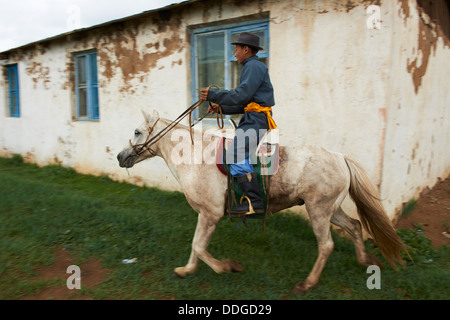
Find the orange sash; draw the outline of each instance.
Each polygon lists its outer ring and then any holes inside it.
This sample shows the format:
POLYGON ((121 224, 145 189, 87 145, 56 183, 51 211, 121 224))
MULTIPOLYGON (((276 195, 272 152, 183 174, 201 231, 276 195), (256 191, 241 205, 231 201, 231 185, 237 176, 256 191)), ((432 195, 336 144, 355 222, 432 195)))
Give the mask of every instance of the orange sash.
POLYGON ((278 128, 270 113, 272 111, 272 107, 263 107, 258 104, 254 102, 249 103, 247 106, 244 110, 246 112, 262 112, 266 114, 267 116, 269 127, 270 130, 278 128))

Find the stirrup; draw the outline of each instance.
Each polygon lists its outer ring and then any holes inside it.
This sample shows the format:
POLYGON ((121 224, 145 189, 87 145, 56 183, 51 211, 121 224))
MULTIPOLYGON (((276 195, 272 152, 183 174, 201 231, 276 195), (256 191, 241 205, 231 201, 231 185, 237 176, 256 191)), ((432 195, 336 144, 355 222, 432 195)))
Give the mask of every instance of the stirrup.
POLYGON ((244 209, 240 212, 233 212, 233 207, 230 212, 230 213, 235 215, 239 217, 239 218, 248 216, 254 214, 256 214, 250 200, 248 196, 244 195, 243 195, 240 200, 240 205, 242 204, 244 199, 247 199, 249 206, 248 210, 246 213, 244 209))
POLYGON ((240 200, 240 204, 242 204, 243 200, 246 199, 247 199, 247 200, 249 204, 249 211, 247 213, 241 214, 239 214, 245 216, 257 213, 255 212, 253 207, 251 201, 248 196, 244 195, 243 195, 240 200))

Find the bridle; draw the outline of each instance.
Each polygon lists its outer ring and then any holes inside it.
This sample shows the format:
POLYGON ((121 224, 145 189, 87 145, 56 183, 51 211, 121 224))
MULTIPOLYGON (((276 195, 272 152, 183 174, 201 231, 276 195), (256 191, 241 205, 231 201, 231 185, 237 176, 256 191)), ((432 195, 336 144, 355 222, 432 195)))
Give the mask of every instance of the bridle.
POLYGON ((146 140, 143 144, 137 144, 133 145, 130 138, 129 143, 131 144, 130 145, 135 153, 138 155, 139 155, 145 152, 145 151, 149 151, 152 157, 156 155, 156 152, 151 149, 150 148, 149 144, 151 139, 150 138, 153 131, 159 121, 159 119, 157 119, 154 124, 153 126, 147 128, 148 134, 146 140))
MULTIPOLYGON (((154 136, 152 138, 151 136, 157 124, 160 119, 157 119, 153 125, 147 129, 148 134, 145 142, 141 144, 137 144, 133 145, 130 138, 129 142, 131 147, 136 154, 136 155, 140 155, 146 151, 148 151, 152 157, 156 155, 155 151, 150 148, 155 144, 161 139, 171 130, 181 122, 185 117, 189 115, 189 127, 192 145, 194 143, 192 129, 193 127, 206 117, 209 113, 206 114, 192 125, 192 112, 206 100, 199 100, 184 111, 177 119, 173 121, 163 129, 154 136)), ((217 114, 217 122, 220 129, 224 129, 224 123, 222 109, 219 105, 219 111, 217 114), (218 121, 221 120, 221 123, 218 121)), ((207 88, 215 87, 219 89, 216 85, 212 85, 207 88)), ((208 103, 212 106, 211 102, 208 103)))

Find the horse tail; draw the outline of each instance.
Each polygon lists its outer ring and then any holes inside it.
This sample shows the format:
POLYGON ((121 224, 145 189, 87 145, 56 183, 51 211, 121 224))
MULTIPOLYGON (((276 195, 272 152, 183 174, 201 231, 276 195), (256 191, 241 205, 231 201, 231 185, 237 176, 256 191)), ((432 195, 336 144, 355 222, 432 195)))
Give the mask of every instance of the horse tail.
POLYGON ((401 241, 394 228, 384 209, 380 199, 379 193, 374 185, 370 180, 367 174, 360 164, 344 155, 345 160, 350 171, 350 177, 351 179, 349 191, 351 197, 356 205, 358 214, 363 225, 366 230, 372 237, 379 248, 381 253, 391 266, 397 270, 397 263, 404 264, 401 253, 404 252, 409 255, 405 244, 401 241))

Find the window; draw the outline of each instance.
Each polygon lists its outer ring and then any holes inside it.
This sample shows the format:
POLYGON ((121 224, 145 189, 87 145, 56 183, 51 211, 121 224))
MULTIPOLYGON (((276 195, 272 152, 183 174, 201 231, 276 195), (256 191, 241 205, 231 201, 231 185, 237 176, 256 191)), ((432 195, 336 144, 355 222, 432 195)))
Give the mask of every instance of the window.
POLYGON ((18 64, 7 66, 8 93, 9 115, 11 117, 20 117, 20 106, 19 89, 18 68, 18 64))
MULTIPOLYGON (((239 82, 241 67, 234 56, 234 46, 230 44, 237 39, 240 33, 245 32, 251 32, 259 36, 261 40, 260 46, 265 50, 258 53, 259 60, 268 65, 269 53, 269 24, 267 18, 255 21, 218 26, 195 29, 191 30, 192 48, 192 80, 191 90, 193 103, 199 99, 199 90, 213 84, 217 85, 222 89, 230 90, 239 86, 239 82)), ((204 104, 196 110, 196 119, 207 113, 207 105, 204 104)), ((208 123, 207 117, 205 122, 208 123)))
POLYGON ((97 56, 96 52, 91 52, 87 53, 82 53, 74 55, 75 65, 75 80, 76 102, 76 116, 77 120, 99 120, 99 108, 98 87, 97 64, 97 56))

